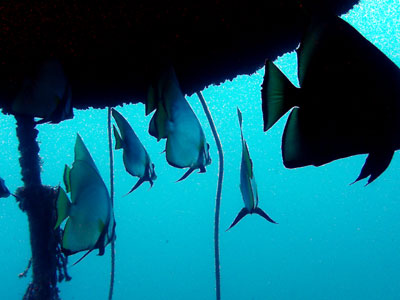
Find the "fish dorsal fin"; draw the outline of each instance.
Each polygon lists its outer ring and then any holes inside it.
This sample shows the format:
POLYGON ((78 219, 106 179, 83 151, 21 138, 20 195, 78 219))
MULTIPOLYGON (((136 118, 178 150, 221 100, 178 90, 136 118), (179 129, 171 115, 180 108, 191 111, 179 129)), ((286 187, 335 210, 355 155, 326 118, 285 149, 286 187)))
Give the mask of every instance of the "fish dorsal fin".
POLYGON ((190 107, 186 100, 182 91, 180 87, 179 82, 174 69, 171 65, 170 67, 165 70, 162 75, 160 79, 160 83, 161 101, 164 106, 165 112, 169 121, 174 121, 173 118, 175 106, 176 103, 180 103, 186 106, 186 105, 190 107))
POLYGON ((113 131, 115 139, 116 144, 115 145, 115 149, 118 149, 116 150, 123 148, 123 141, 116 127, 115 126, 114 124, 113 127, 113 131))
POLYGON ((96 165, 95 164, 93 159, 85 145, 80 135, 78 133, 77 136, 75 147, 75 161, 80 161, 78 160, 84 161, 90 165, 99 173, 99 172, 96 165))
POLYGON ((67 165, 65 165, 63 177, 64 182, 67 194, 71 192, 71 187, 70 176, 71 168, 67 165))
POLYGON ((71 205, 71 203, 65 191, 59 186, 58 189, 58 194, 56 202, 56 204, 57 220, 54 229, 58 228, 63 221, 69 216, 69 212, 71 205))
MULTIPOLYGON (((237 106, 237 111, 239 123, 241 131, 242 133, 242 114, 239 108, 237 106)), ((242 134, 242 140, 243 138, 243 132, 242 134)))
POLYGON ((250 156, 247 144, 245 140, 243 142, 243 158, 245 161, 248 174, 250 179, 254 178, 253 177, 253 165, 252 160, 250 157, 250 156))
POLYGON ((239 108, 237 108, 237 110, 239 122, 241 132, 242 146, 242 159, 244 160, 247 170, 247 174, 249 174, 249 178, 253 178, 253 167, 252 160, 251 160, 247 144, 244 138, 243 134, 242 123, 243 121, 242 114, 239 108))

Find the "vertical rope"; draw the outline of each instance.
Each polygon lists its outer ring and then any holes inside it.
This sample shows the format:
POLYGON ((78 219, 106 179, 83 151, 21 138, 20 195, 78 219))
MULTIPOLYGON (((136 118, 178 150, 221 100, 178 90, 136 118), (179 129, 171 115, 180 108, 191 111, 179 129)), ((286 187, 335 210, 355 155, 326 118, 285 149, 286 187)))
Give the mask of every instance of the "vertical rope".
POLYGON ((54 208, 55 194, 53 188, 46 186, 42 186, 40 174, 41 170, 41 160, 39 156, 39 148, 37 140, 38 131, 33 117, 29 116, 15 116, 17 124, 16 131, 19 142, 18 149, 20 153, 20 161, 22 180, 25 186, 18 189, 16 194, 21 210, 27 213, 29 225, 30 239, 32 255, 32 281, 29 285, 22 299, 33 300, 54 300, 59 299, 57 284, 57 264, 56 251, 57 245, 56 234, 53 228, 55 220, 54 208))
MULTIPOLYGON (((111 198, 112 206, 114 206, 114 170, 113 172, 114 167, 113 154, 112 140, 111 119, 111 109, 109 106, 108 111, 108 133, 109 151, 110 173, 110 194, 111 198)), ((115 271, 115 240, 113 240, 111 244, 111 272, 110 281, 109 294, 108 299, 111 300, 113 296, 114 283, 115 271)))
POLYGON ((219 157, 219 170, 217 190, 215 206, 214 234, 215 265, 216 294, 216 299, 219 300, 221 299, 220 284, 220 268, 219 245, 219 230, 220 208, 220 204, 222 189, 223 178, 224 166, 224 160, 222 146, 214 123, 206 102, 200 90, 197 94, 199 98, 207 118, 213 134, 218 151, 219 157))

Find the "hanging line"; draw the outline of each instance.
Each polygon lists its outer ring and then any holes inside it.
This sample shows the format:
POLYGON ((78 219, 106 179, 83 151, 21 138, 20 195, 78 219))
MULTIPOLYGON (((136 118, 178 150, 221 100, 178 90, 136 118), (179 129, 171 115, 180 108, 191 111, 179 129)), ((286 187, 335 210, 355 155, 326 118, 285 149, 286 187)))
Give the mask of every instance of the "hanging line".
POLYGON ((220 284, 220 268, 219 245, 219 229, 220 209, 220 205, 222 189, 223 178, 224 168, 224 160, 222 146, 212 117, 206 102, 200 90, 197 94, 199 98, 207 118, 213 134, 218 151, 219 157, 219 170, 217 190, 215 206, 214 232, 214 239, 215 261, 215 270, 216 292, 216 299, 219 300, 221 299, 220 284))
MULTIPOLYGON (((113 149, 112 143, 111 112, 111 107, 108 107, 108 116, 107 120, 108 124, 108 134, 109 152, 110 174, 110 194, 112 206, 114 206, 114 172, 113 149)), ((113 296, 114 283, 115 273, 115 238, 111 243, 111 274, 110 278, 109 295, 107 299, 112 300, 113 296)))

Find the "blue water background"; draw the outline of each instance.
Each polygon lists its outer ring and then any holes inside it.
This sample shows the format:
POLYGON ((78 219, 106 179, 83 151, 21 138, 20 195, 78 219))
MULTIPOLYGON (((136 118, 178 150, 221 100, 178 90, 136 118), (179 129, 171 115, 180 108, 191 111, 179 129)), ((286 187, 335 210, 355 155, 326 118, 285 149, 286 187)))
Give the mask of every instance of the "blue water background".
MULTIPOLYGON (((287 115, 267 133, 263 132, 260 89, 264 73, 263 69, 250 76, 239 76, 218 86, 211 86, 203 92, 212 113, 221 138, 225 156, 225 174, 221 212, 221 279, 222 298, 227 300, 286 299, 400 299, 400 176, 400 160, 397 152, 387 171, 370 186, 364 187, 365 182, 349 185, 358 176, 366 156, 362 155, 340 160, 321 167, 308 167, 290 170, 283 167, 280 149, 281 137, 287 115), (259 206, 280 224, 275 226, 256 215, 247 216, 232 231, 224 232, 243 206, 239 186, 239 170, 241 155, 240 134, 235 107, 242 109, 244 134, 248 143, 258 185, 260 199, 259 206)), ((175 182, 185 171, 168 166, 163 153, 165 141, 158 142, 147 133, 150 116, 144 118, 144 104, 132 105, 117 108, 130 122, 155 163, 158 177, 152 189, 146 183, 133 193, 124 197, 137 180, 124 171, 121 151, 115 151, 115 213, 117 224, 115 299, 182 299, 201 300, 214 298, 214 259, 213 236, 214 205, 218 168, 216 148, 207 122, 196 95, 187 98, 202 123, 209 143, 213 162, 205 174, 194 173, 182 182, 175 182)), ((65 163, 72 165, 73 149, 77 131, 81 134, 107 185, 109 181, 106 110, 75 111, 75 118, 56 126, 41 124, 39 137, 43 167, 42 182, 54 186, 62 182, 62 175, 65 163)), ((18 279, 17 275, 24 270, 30 257, 30 248, 27 218, 18 208, 13 198, 0 200, 0 267, 0 299, 21 299, 30 278, 18 279)), ((400 66, 400 4, 398 0, 385 1, 365 0, 343 17, 400 66)), ((73 280, 60 285, 62 299, 107 299, 110 265, 110 246, 104 256, 100 257, 93 253, 69 270, 73 280)), ((14 118, 1 115, 0 146, 2 157, 0 161, 0 175, 12 191, 21 186, 14 118)), ((277 64, 292 81, 296 83, 296 57, 293 52, 278 59, 277 64)), ((78 259, 78 255, 71 257, 70 263, 78 259)))

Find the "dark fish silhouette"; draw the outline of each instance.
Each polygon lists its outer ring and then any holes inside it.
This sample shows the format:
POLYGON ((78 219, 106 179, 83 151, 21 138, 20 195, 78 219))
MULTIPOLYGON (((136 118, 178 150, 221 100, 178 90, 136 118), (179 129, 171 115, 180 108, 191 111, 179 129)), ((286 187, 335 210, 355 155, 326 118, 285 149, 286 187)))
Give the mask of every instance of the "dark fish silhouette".
POLYGON ((369 154, 360 174, 356 181, 369 177, 368 184, 376 179, 389 165, 395 150, 400 149, 400 70, 395 64, 351 26, 338 17, 334 16, 321 20, 313 20, 305 34, 297 51, 298 63, 298 76, 301 89, 295 88, 271 61, 267 61, 262 91, 264 126, 266 132, 276 121, 292 108, 283 135, 282 146, 283 162, 286 167, 293 168, 311 165, 319 166, 338 159, 358 154, 369 154))
POLYGON ((73 111, 71 99, 71 88, 61 65, 57 60, 49 60, 42 63, 32 77, 25 79, 20 90, 12 104, 12 113, 17 114, 26 115, 43 118, 36 123, 58 123, 62 121, 73 117, 73 111))
POLYGON ((128 122, 119 112, 112 108, 112 115, 116 122, 120 132, 120 134, 115 126, 113 128, 116 141, 115 149, 123 149, 123 160, 126 171, 133 176, 139 177, 138 181, 129 192, 130 193, 140 186, 144 181, 149 181, 152 186, 157 177, 154 170, 154 165, 151 160, 149 155, 137 136, 128 122))
POLYGON ((198 119, 181 91, 175 72, 172 67, 165 70, 158 80, 156 88, 150 86, 148 99, 146 105, 146 113, 150 113, 153 109, 157 109, 150 122, 149 129, 149 133, 158 140, 166 138, 167 140, 165 149, 167 161, 170 165, 179 168, 190 168, 178 181, 182 180, 189 176, 194 170, 199 169, 201 173, 206 172, 206 167, 212 162, 209 153, 209 145, 206 141, 205 135, 198 119))
POLYGON ((258 207, 258 196, 257 187, 253 171, 253 165, 250 156, 247 144, 243 136, 242 125, 242 115, 239 109, 237 110, 241 132, 242 150, 242 156, 240 172, 240 188, 245 206, 239 213, 232 224, 227 230, 231 229, 234 226, 246 215, 255 213, 261 216, 271 223, 277 223, 269 217, 263 210, 258 207))

